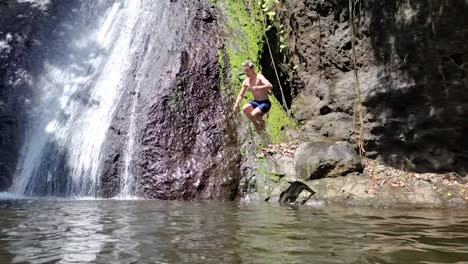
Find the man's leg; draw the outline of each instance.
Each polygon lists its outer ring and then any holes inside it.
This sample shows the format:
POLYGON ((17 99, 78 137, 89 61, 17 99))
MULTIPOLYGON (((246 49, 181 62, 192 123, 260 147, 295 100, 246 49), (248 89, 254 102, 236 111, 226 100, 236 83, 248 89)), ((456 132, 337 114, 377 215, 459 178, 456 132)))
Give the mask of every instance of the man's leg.
POLYGON ((258 123, 257 119, 253 114, 254 111, 258 109, 257 108, 255 109, 249 104, 247 104, 243 106, 243 111, 247 117, 251 120, 257 132, 259 133, 261 132, 261 128, 259 123, 258 123))
POLYGON ((263 119, 263 111, 259 108, 255 108, 251 113, 255 120, 255 122, 257 122, 259 126, 260 131, 263 131, 265 128, 265 121, 263 119))

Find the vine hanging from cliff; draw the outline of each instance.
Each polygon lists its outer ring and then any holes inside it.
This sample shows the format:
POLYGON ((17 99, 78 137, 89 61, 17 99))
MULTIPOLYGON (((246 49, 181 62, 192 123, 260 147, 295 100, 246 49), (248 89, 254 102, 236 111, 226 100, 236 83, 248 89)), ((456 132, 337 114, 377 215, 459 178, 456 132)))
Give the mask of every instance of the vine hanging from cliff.
POLYGON ((354 110, 354 119, 353 123, 355 124, 356 114, 358 115, 359 123, 359 127, 358 146, 360 155, 363 155, 365 153, 364 144, 364 128, 363 107, 361 95, 361 91, 358 73, 357 58, 355 45, 356 41, 356 29, 355 25, 356 9, 356 5, 360 4, 360 0, 349 0, 349 18, 351 33, 352 53, 352 57, 354 76, 355 82, 354 86, 356 97, 355 105, 354 110))
MULTIPOLYGON (((264 37, 271 60, 272 65, 274 70, 278 85, 281 95, 282 105, 286 111, 289 118, 292 118, 290 109, 288 107, 284 92, 276 65, 271 46, 267 35, 267 31, 271 29, 271 23, 269 26, 267 22, 274 23, 276 14, 276 10, 281 2, 278 0, 257 0, 257 6, 259 9, 258 15, 258 19, 263 27, 263 33, 264 37)), ((280 43, 280 52, 286 47, 286 39, 284 36, 284 31, 281 24, 279 25, 280 29, 279 35, 280 43)), ((252 6, 251 0, 249 0, 249 5, 251 12, 252 19, 256 20, 255 14, 255 10, 252 6)))

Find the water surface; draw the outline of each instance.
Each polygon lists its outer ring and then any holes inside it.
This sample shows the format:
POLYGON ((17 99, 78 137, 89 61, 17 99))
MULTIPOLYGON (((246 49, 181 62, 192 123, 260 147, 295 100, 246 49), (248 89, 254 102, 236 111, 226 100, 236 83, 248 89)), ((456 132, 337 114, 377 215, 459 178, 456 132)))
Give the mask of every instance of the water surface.
POLYGON ((318 208, 278 206, 265 204, 253 205, 229 203, 96 200, 5 200, 0 202, 0 263, 468 263, 468 212, 464 210, 401 210, 328 207, 318 208))

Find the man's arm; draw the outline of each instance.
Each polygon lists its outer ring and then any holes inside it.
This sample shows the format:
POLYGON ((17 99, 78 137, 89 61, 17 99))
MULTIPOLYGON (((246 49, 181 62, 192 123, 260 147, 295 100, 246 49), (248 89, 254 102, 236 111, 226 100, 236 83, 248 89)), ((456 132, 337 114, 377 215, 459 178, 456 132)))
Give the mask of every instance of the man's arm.
POLYGON ((264 89, 268 90, 272 88, 273 87, 271 83, 261 74, 258 74, 257 76, 257 80, 259 80, 262 84, 263 85, 258 85, 253 87, 254 90, 260 90, 264 89))
POLYGON ((246 85, 245 80, 242 85, 242 87, 234 105, 233 110, 235 112, 237 111, 240 103, 245 93, 247 88, 247 83, 246 85))

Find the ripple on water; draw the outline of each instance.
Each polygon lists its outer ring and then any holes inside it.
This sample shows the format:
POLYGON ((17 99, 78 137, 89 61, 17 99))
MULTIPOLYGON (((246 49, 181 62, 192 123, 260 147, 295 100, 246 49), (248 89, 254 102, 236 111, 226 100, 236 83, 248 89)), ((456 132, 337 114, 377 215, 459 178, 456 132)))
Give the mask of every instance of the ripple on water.
POLYGON ((328 207, 318 208, 295 208, 258 204, 238 205, 234 204, 149 201, 89 200, 82 201, 78 200, 3 200, 0 209, 0 263, 221 263, 273 263, 465 263, 468 259, 468 212, 460 210, 420 210, 408 211, 328 207))

